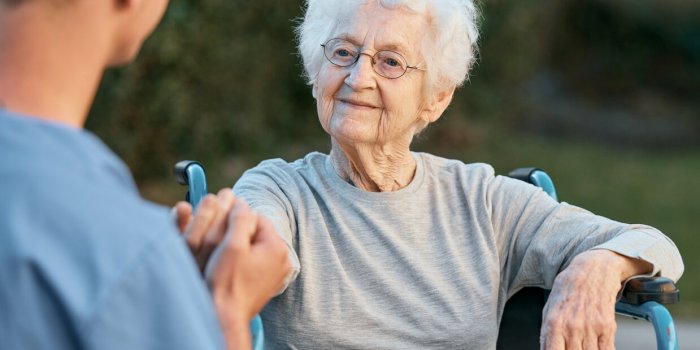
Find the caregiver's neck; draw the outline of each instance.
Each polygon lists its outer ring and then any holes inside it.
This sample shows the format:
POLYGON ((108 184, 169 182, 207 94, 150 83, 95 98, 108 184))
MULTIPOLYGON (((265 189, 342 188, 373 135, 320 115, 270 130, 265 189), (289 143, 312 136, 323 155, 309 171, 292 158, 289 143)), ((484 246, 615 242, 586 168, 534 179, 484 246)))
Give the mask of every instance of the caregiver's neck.
POLYGON ((31 1, 12 9, 0 8, 0 98, 4 109, 20 114, 61 123, 78 128, 82 128, 99 83, 106 61, 104 38, 99 31, 79 31, 76 27, 72 9, 73 5, 61 11, 55 10, 53 1, 31 1))

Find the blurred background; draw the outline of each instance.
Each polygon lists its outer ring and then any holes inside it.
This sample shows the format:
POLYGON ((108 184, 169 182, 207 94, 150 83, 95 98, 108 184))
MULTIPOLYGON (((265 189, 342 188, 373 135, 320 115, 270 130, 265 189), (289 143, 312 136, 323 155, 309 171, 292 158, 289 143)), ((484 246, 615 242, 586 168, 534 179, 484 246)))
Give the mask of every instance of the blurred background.
MULTIPOLYGON (((458 91, 448 112, 416 140, 413 149, 470 162, 488 162, 502 175, 519 166, 536 166, 546 169, 554 179, 562 200, 623 222, 652 224, 670 236, 681 250, 687 270, 679 284, 683 303, 671 309, 676 317, 700 319, 700 2, 687 0, 525 0, 513 1, 485 0, 480 3, 482 9, 480 55, 469 82, 458 91)), ((206 166, 210 190, 231 186, 242 172, 266 158, 280 157, 292 161, 313 150, 328 152, 330 142, 319 126, 309 86, 305 86, 292 28, 302 12, 302 1, 173 0, 162 24, 145 46, 138 60, 130 66, 107 72, 87 127, 99 135, 128 163, 145 197, 169 206, 183 197, 184 189, 176 184, 170 169, 178 159, 198 159, 206 166)))

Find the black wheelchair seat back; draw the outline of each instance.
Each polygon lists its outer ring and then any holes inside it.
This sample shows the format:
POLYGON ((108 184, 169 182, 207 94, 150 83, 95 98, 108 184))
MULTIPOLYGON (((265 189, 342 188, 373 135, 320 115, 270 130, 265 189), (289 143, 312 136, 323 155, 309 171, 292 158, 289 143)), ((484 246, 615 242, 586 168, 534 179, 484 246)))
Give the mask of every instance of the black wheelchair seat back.
POLYGON ((496 347, 498 350, 523 349, 540 349, 539 336, 542 323, 542 312, 546 302, 548 292, 543 289, 535 287, 526 287, 519 291, 508 300, 506 304, 499 328, 499 333, 496 347))

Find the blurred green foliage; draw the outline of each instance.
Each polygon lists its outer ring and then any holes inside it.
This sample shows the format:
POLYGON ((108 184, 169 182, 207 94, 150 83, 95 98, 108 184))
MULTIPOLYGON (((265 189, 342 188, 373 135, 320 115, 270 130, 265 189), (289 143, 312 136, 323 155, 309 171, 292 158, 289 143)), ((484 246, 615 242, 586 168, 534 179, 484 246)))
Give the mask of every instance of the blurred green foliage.
MULTIPOLYGON (((492 163, 501 174, 517 166, 534 165, 545 168, 555 177, 562 199, 621 221, 648 223, 660 228, 675 240, 685 258, 686 274, 679 285, 683 292, 683 306, 673 311, 684 316, 700 316, 700 236, 697 232, 700 197, 700 2, 680 0, 526 0, 514 1, 490 0, 482 2, 480 57, 469 82, 459 90, 446 114, 416 140, 415 149, 455 158, 492 163)), ((302 1, 173 0, 161 26, 146 43, 138 60, 129 66, 107 72, 87 127, 97 133, 129 164, 145 196, 169 205, 182 196, 170 173, 172 165, 179 159, 200 159, 207 167, 211 189, 232 185, 241 172, 263 159, 280 156, 291 161, 312 150, 328 151, 329 141, 317 123, 314 101, 303 77, 292 28, 302 13, 302 1)))
POLYGON ((103 135, 132 168, 138 179, 162 178, 176 158, 187 157, 213 161, 232 154, 258 155, 275 153, 276 149, 289 143, 299 142, 310 134, 318 135, 314 120, 310 92, 304 85, 295 51, 292 19, 300 15, 300 5, 291 2, 214 0, 205 2, 181 0, 173 1, 162 24, 145 46, 137 62, 126 68, 108 72, 92 113, 88 127, 103 135))

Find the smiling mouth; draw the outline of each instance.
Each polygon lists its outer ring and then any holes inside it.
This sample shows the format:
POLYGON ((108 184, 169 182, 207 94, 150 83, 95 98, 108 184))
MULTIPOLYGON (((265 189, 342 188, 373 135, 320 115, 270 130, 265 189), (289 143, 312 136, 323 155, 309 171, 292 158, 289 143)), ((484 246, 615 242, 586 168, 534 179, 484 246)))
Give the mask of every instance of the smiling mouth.
POLYGON ((354 108, 371 109, 380 108, 373 105, 359 101, 349 100, 343 99, 339 99, 340 102, 354 108))

